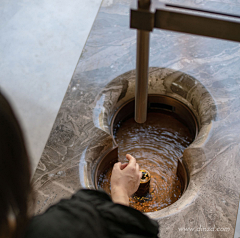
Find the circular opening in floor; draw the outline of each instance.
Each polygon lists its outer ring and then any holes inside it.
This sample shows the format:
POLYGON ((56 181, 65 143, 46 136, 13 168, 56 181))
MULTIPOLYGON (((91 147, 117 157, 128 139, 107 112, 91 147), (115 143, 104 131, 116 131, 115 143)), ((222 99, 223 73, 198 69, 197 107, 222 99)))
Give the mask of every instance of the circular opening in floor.
POLYGON ((148 115, 147 121, 143 124, 139 124, 134 121, 134 98, 123 105, 113 114, 111 122, 110 128, 116 147, 102 157, 99 162, 95 172, 95 186, 105 190, 109 195, 111 190, 110 179, 113 164, 118 161, 123 162, 127 161, 125 155, 130 154, 135 157, 140 166, 143 171, 143 175, 139 189, 130 199, 130 206, 131 206, 143 212, 153 212, 164 208, 170 205, 179 199, 186 190, 188 182, 188 176, 181 159, 184 149, 188 147, 194 140, 198 133, 198 126, 196 118, 190 109, 183 103, 171 97, 163 95, 149 95, 148 100, 148 115))

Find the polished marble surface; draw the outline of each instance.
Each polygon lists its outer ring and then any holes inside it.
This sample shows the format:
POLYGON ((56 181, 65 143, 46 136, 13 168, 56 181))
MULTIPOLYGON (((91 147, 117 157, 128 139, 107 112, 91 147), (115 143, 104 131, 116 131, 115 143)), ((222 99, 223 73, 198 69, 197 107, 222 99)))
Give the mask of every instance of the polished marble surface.
MULTIPOLYGON (((182 72, 196 79, 207 91, 213 100, 214 104, 209 104, 216 113, 212 121, 206 120, 208 126, 196 140, 197 147, 193 146, 186 149, 183 156, 190 174, 190 181, 187 191, 180 200, 171 206, 157 213, 148 214, 158 220, 161 227, 160 237, 233 237, 235 228, 239 200, 240 186, 239 138, 240 130, 240 98, 239 94, 240 82, 239 68, 240 62, 240 45, 236 43, 208 38, 188 35, 166 31, 155 30, 151 35, 150 67, 162 67, 182 72), (216 231, 208 231, 200 229, 216 229, 223 229, 216 231), (204 139, 200 140, 202 135, 208 135, 204 139), (186 230, 193 227, 194 231, 186 230)), ((111 97, 129 87, 127 81, 132 75, 132 71, 135 67, 136 31, 129 29, 129 0, 105 0, 102 5, 68 88, 51 133, 34 176, 34 184, 37 195, 37 203, 36 212, 41 212, 61 198, 70 196, 73 192, 80 188, 80 181, 88 187, 92 186, 82 172, 87 170, 97 154, 100 155, 106 152, 111 146, 111 137, 108 132, 106 126, 105 112, 102 108, 102 101, 111 103, 107 96, 101 97, 104 91, 111 87, 111 97), (97 124, 95 118, 103 118, 104 120, 97 124)), ((184 0, 185 5, 202 7, 226 12, 239 13, 240 5, 237 1, 224 0, 212 1, 184 0)), ((187 101, 193 105, 201 105, 202 97, 198 90, 193 93, 193 100, 185 94, 187 101)), ((194 84, 189 85, 187 80, 184 90, 195 90, 194 84)), ((209 110, 199 110, 195 110, 203 116, 209 115, 209 110)), ((171 83, 181 82, 180 78, 174 78, 171 83)), ((169 93, 182 93, 173 90, 169 93)), ((178 3, 180 1, 168 1, 178 3)))

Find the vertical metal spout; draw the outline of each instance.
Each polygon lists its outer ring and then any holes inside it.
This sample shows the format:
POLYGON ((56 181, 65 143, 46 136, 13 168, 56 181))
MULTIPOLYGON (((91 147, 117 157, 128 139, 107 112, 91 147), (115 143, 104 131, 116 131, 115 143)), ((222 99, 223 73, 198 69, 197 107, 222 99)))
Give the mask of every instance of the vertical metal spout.
POLYGON ((136 67, 136 73, 135 94, 135 121, 138 123, 143 123, 146 121, 147 117, 147 109, 148 87, 148 75, 149 53, 149 32, 147 31, 137 30, 137 46, 136 67))
MULTIPOLYGON (((138 123, 144 123, 147 119, 147 109, 148 87, 148 78, 149 56, 149 31, 137 30, 137 44, 136 65, 136 73, 135 94, 135 121, 138 123)), ((138 3, 138 7, 142 9, 149 9, 150 4, 150 0, 139 0, 138 3)))

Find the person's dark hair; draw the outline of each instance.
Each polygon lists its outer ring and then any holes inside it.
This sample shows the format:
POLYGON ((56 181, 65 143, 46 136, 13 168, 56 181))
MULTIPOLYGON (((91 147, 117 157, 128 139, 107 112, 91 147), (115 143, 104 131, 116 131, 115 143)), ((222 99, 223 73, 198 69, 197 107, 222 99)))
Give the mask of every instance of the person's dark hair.
POLYGON ((31 185, 30 181, 31 177, 30 164, 29 158, 24 141, 23 135, 20 126, 10 105, 4 96, 0 93, 0 232, 0 236, 9 232, 10 231, 9 220, 9 214, 13 215, 16 221, 14 237, 20 237, 28 221, 28 200, 31 193, 31 185))

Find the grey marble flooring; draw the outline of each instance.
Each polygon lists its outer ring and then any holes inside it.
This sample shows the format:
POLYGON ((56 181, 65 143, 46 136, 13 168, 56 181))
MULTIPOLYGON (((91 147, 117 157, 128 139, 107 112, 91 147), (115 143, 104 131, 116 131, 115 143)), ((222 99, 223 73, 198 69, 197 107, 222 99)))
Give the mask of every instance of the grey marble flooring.
POLYGON ((39 1, 35 0, 0 0, 0 89, 8 96, 14 107, 22 124, 32 160, 32 167, 35 171, 58 111, 80 55, 97 13, 102 0, 74 0, 70 1, 64 0, 39 1))

